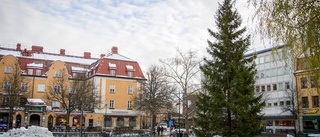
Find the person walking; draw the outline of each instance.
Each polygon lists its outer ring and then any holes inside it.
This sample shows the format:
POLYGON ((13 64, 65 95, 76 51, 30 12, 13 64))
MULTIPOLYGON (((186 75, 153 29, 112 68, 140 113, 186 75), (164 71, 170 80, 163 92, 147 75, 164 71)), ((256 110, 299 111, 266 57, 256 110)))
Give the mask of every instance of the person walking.
POLYGON ((163 134, 163 130, 165 129, 161 126, 160 128, 161 134, 162 136, 163 134))
POLYGON ((157 131, 158 137, 160 134, 160 130, 161 130, 159 126, 157 127, 157 131))

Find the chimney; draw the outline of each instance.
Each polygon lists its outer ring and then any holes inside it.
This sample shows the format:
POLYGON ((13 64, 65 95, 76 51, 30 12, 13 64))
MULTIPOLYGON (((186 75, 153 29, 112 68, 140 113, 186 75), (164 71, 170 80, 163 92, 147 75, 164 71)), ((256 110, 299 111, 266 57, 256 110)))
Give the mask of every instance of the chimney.
POLYGON ((21 44, 19 43, 17 43, 16 48, 17 51, 21 51, 21 44))
POLYGON ((33 54, 34 52, 43 53, 43 47, 41 46, 32 46, 32 50, 33 54))
POLYGON ((104 54, 102 54, 101 53, 100 58, 102 58, 106 55, 104 54))
POLYGON ((118 48, 114 46, 112 48, 112 54, 118 54, 118 48))
POLYGON ((28 52, 26 48, 22 51, 22 56, 28 56, 28 52))
POLYGON ((89 52, 84 52, 84 58, 91 58, 91 53, 89 52))
POLYGON ((65 55, 65 49, 60 49, 60 55, 65 55))

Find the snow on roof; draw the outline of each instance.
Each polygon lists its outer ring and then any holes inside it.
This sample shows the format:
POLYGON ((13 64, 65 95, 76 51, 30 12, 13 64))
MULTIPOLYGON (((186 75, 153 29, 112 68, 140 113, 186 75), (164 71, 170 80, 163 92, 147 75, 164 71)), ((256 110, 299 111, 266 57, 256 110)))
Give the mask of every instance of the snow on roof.
POLYGON ((84 72, 89 70, 85 68, 77 67, 71 66, 73 67, 71 67, 73 72, 84 72))
POLYGON ((134 61, 132 60, 131 59, 119 54, 110 54, 106 56, 103 58, 110 59, 120 60, 129 61, 134 61))
POLYGON ((0 54, 5 55, 10 55, 8 54, 15 56, 21 56, 21 52, 19 51, 18 51, 4 50, 0 49, 0 54))
POLYGON ((44 105, 45 104, 43 100, 42 99, 32 98, 28 98, 27 100, 29 104, 37 105, 35 104, 40 105, 44 105))
POLYGON ((53 60, 60 60, 64 62, 74 62, 78 63, 80 62, 84 64, 90 65, 98 59, 91 59, 81 58, 75 57, 63 56, 53 55, 45 54, 33 53, 33 57, 30 58, 34 58, 38 59, 53 60))
POLYGON ((31 63, 26 65, 28 66, 26 67, 31 68, 43 68, 43 64, 39 64, 31 63))
POLYGON ((71 62, 78 63, 80 62, 87 65, 91 65, 94 62, 98 60, 96 58, 92 58, 88 59, 80 57, 75 57, 65 56, 55 55, 39 53, 33 53, 32 56, 22 56, 20 51, 16 51, 6 50, 0 49, 0 55, 12 55, 16 57, 26 58, 30 58, 44 60, 50 60, 54 61, 56 60, 60 60, 64 62, 71 62))
POLYGON ((109 67, 116 68, 116 64, 109 63, 109 67))
POLYGON ((134 71, 134 69, 132 65, 126 65, 127 70, 132 71, 134 71))

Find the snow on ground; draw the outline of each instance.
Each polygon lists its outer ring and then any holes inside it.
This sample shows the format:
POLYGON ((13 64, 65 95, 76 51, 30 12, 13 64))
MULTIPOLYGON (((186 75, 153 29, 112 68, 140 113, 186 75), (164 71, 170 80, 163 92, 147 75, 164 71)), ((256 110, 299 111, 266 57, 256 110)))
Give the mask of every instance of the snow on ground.
POLYGON ((12 129, 7 132, 3 133, 5 134, 0 135, 0 137, 53 137, 52 131, 51 133, 47 128, 43 127, 34 126, 30 126, 30 128, 29 126, 27 130, 25 127, 17 128, 12 129))

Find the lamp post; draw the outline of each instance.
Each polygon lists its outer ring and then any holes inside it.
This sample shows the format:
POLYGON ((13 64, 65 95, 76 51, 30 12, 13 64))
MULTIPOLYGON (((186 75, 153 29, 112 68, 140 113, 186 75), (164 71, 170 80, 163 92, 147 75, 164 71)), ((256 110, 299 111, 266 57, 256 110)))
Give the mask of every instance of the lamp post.
POLYGON ((178 121, 179 125, 178 130, 178 137, 181 137, 180 128, 180 97, 179 100, 177 104, 178 106, 179 104, 178 110, 179 108, 178 112, 179 110, 178 117, 178 121))

